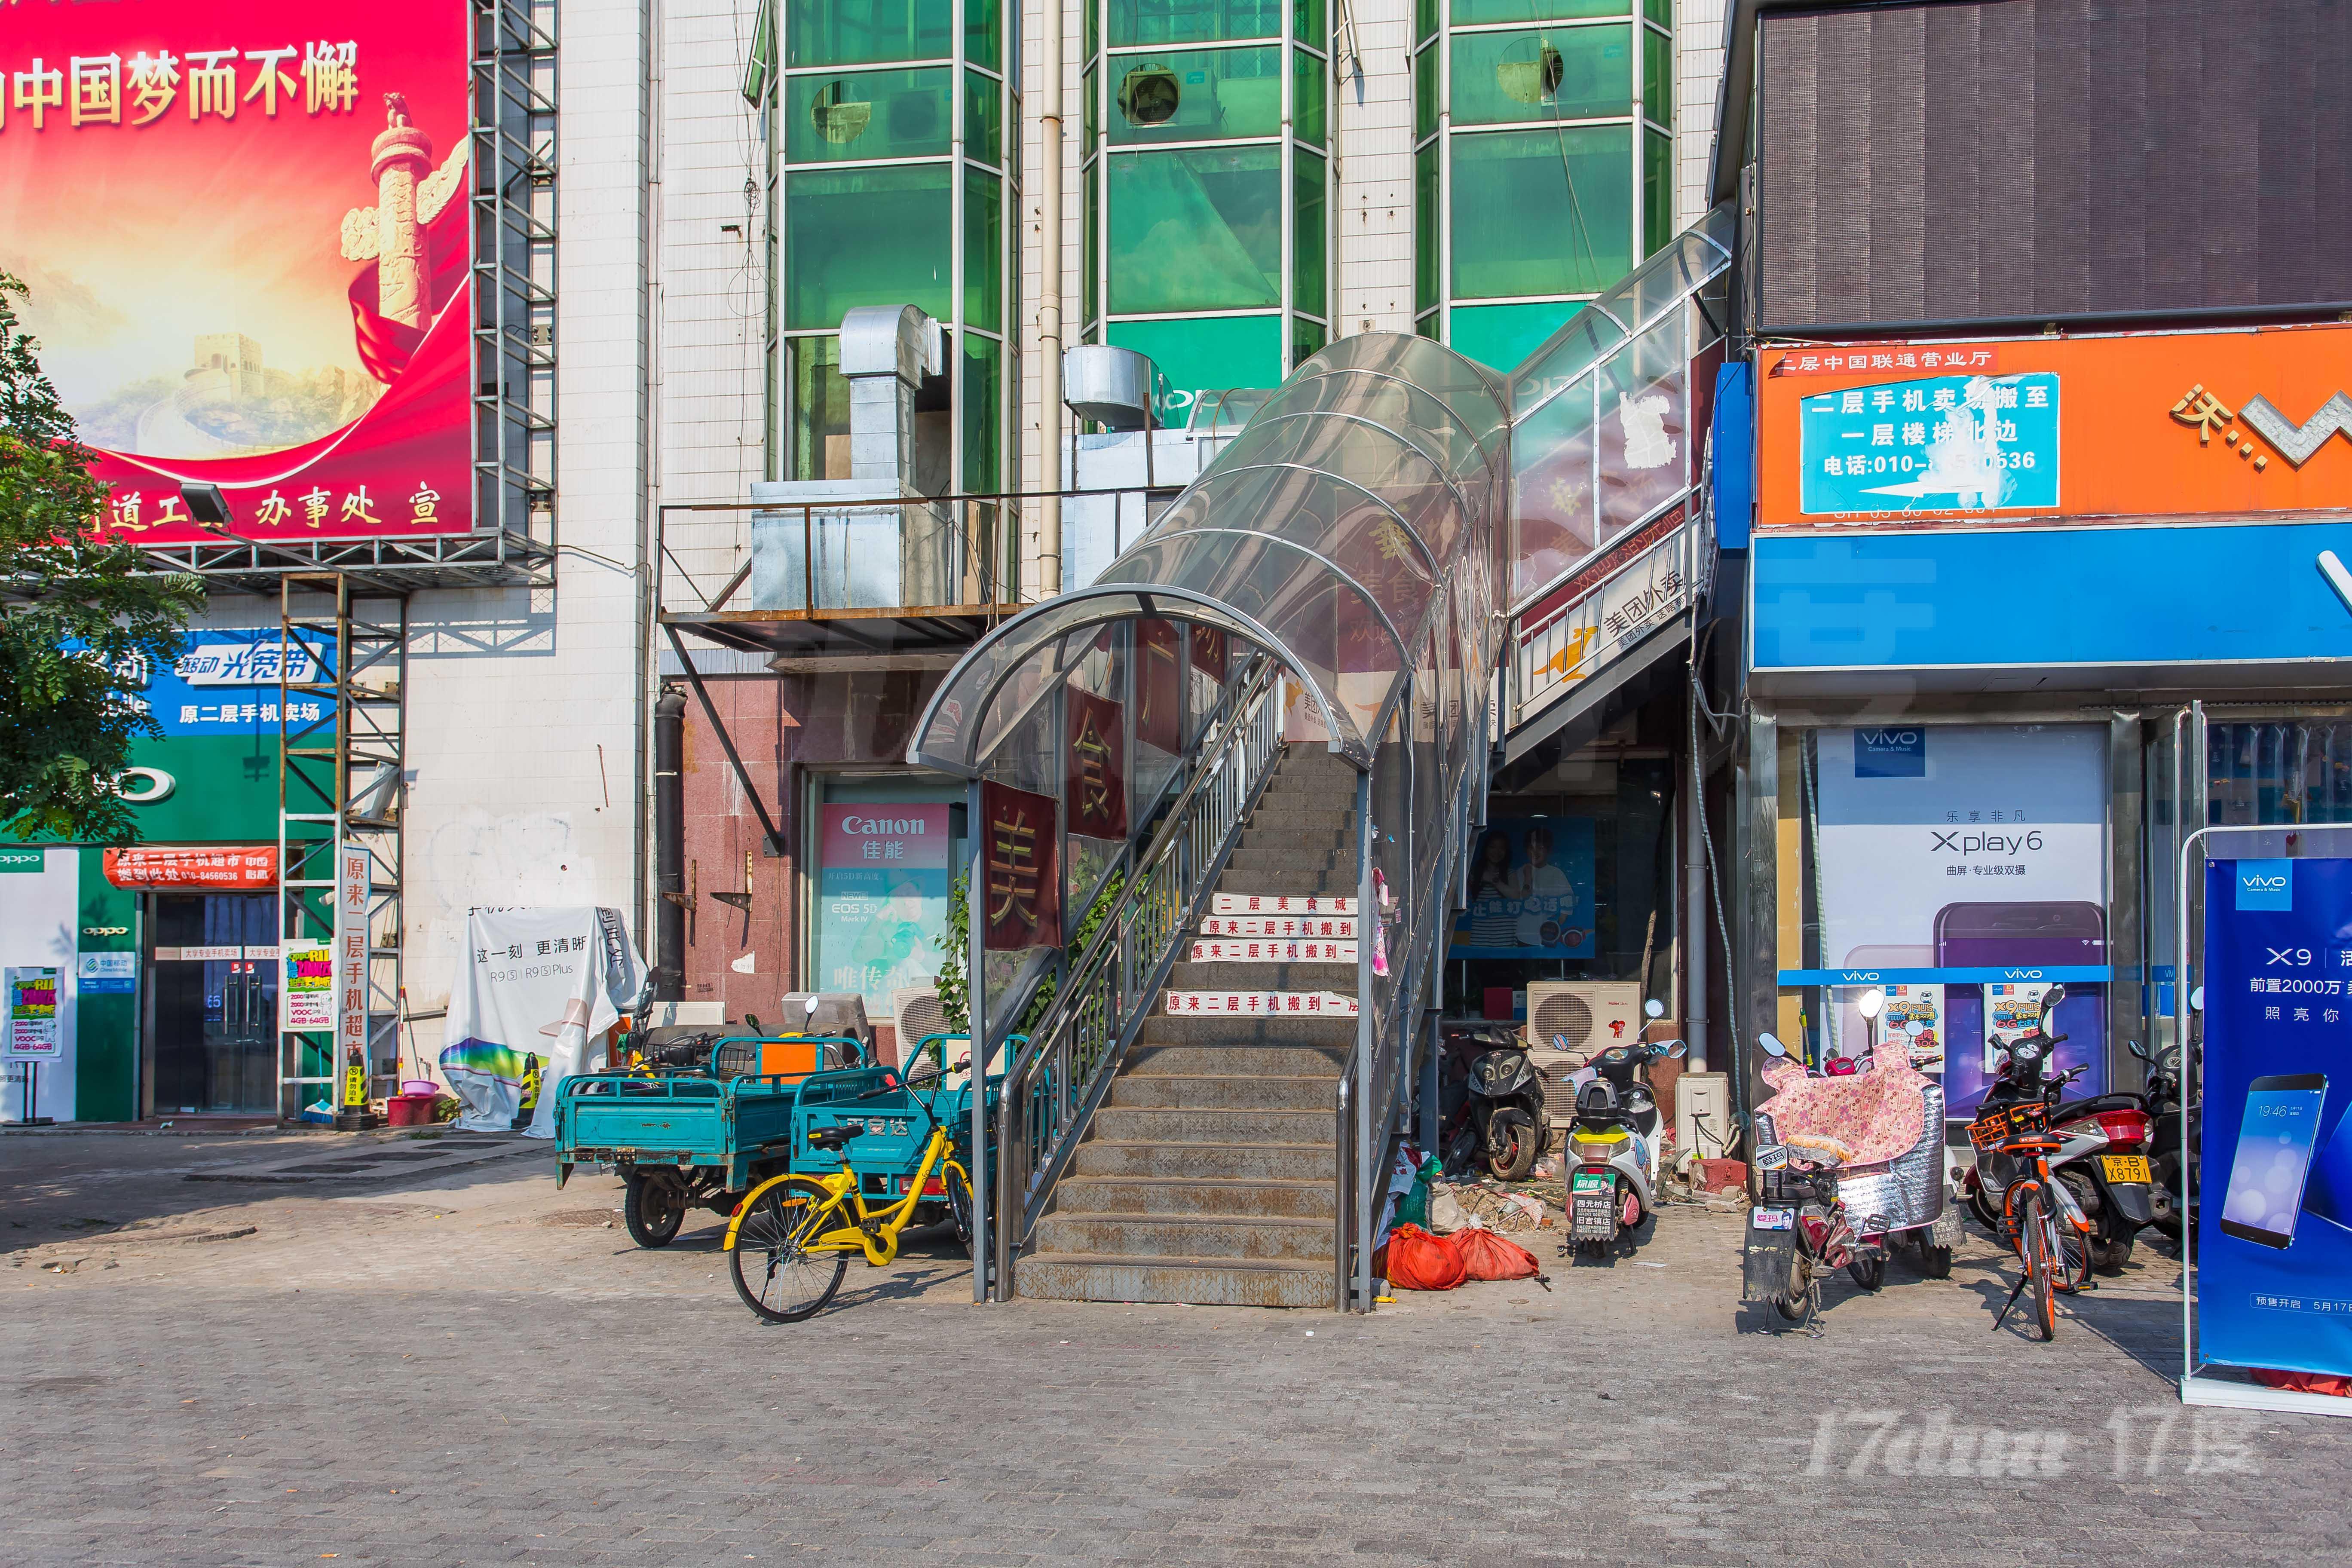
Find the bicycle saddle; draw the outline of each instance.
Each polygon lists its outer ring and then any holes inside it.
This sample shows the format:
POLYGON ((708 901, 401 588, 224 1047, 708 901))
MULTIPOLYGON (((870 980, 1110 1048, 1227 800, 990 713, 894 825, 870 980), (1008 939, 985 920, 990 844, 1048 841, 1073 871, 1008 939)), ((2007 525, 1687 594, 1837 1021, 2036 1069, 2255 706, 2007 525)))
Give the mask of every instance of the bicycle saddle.
POLYGON ((812 1131, 809 1136, 810 1142, 817 1148, 828 1151, 839 1151, 848 1141, 863 1135, 866 1130, 863 1126, 845 1125, 812 1131))

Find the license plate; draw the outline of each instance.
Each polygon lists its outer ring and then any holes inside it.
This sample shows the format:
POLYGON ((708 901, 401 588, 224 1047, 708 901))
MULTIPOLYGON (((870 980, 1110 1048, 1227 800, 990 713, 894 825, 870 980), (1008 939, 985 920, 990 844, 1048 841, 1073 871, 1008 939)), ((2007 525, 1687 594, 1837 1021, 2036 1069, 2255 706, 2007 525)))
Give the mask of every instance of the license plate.
POLYGON ((2122 1155, 2107 1154, 2101 1157, 2104 1174, 2109 1182, 2147 1183, 2152 1180, 2148 1159, 2144 1155, 2122 1155))
POLYGON ((1759 1208, 1751 1212, 1751 1219, 1757 1228, 1764 1230, 1787 1230, 1792 1228, 1795 1214, 1794 1210, 1783 1208, 1759 1208))
POLYGON ((1576 1194, 1595 1194, 1608 1195, 1613 1191, 1615 1177, 1608 1174, 1580 1174, 1574 1178, 1571 1190, 1576 1194))

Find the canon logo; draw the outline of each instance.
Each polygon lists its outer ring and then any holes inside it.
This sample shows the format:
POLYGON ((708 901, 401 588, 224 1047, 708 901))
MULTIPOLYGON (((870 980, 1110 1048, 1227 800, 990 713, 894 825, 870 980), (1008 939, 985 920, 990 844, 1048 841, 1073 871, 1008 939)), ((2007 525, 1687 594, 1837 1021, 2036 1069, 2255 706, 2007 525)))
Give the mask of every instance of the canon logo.
POLYGON ((927 831, 924 819, 860 818, 849 816, 843 819, 843 831, 853 834, 923 836, 927 831))

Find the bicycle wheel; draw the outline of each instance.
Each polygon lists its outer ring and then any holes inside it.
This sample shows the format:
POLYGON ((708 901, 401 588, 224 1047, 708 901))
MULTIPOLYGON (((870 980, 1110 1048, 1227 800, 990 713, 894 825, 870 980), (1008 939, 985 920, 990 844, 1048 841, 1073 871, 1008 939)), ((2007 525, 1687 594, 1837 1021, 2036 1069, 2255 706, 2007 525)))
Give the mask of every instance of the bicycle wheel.
POLYGON ((969 1183, 960 1168, 950 1164, 944 1171, 943 1181, 947 1189, 948 1207, 958 1239, 969 1258, 971 1254, 973 1237, 972 1227, 972 1195, 969 1183))
POLYGON ((810 1317, 831 1300, 845 1277, 848 1260, 844 1252, 810 1253, 807 1246, 826 1232, 851 1223, 843 1200, 814 1177, 791 1175, 758 1191, 751 1199, 730 1255, 730 1273, 739 1296, 758 1316, 771 1322, 794 1322, 810 1317))
POLYGON ((2048 1214, 2043 1194, 2037 1190, 2027 1194, 2021 1205, 2021 1249, 2033 1305, 2036 1330, 2044 1342, 2054 1339, 2055 1319, 2053 1275, 2060 1263, 2055 1228, 2048 1214))

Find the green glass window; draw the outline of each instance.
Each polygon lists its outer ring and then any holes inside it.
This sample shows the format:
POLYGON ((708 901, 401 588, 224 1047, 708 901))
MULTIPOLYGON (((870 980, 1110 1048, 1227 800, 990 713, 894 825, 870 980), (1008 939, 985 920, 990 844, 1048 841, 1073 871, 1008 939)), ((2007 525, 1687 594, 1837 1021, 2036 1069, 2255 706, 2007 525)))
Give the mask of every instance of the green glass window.
POLYGON ((995 174, 967 168, 964 178, 965 207, 963 217, 965 323, 992 331, 1001 329, 1001 289, 1004 252, 1002 185, 995 174))
POLYGON ((1633 112, 1632 30, 1622 26, 1579 26, 1519 32, 1457 33, 1452 37, 1451 119, 1454 126, 1595 118, 1633 112))
POLYGON ((1082 74, 1081 90, 1082 109, 1082 132, 1081 157, 1091 156, 1097 144, 1099 72, 1090 64, 1082 74))
POLYGON ((1110 58, 1111 102, 1108 111, 1109 141, 1113 146, 1277 136, 1281 117, 1280 49, 1273 47, 1179 51, 1110 58))
POLYGON ((1326 63, 1321 57, 1295 48, 1292 52, 1293 72, 1293 122, 1296 137, 1317 147, 1326 144, 1326 63))
POLYGON ((951 0, 894 0, 893 5, 847 5, 837 0, 786 0, 787 65, 793 66, 854 65, 896 60, 945 58, 951 53, 951 0))
POLYGON ((1643 257, 1663 250, 1676 232, 1672 138, 1654 131, 1645 131, 1643 152, 1643 197, 1644 203, 1643 257))
POLYGON ((1583 307, 1580 301, 1564 301, 1478 306, 1456 305, 1451 312, 1450 346, 1465 356, 1506 374, 1515 369, 1564 322, 1583 307))
POLYGON ((1290 368, 1294 371, 1325 346, 1328 335, 1325 328, 1319 323, 1301 319, 1294 319, 1290 333, 1291 344, 1290 368))
POLYGON ((1469 26, 1624 16, 1632 15, 1632 0, 1451 0, 1451 20, 1457 26, 1469 26))
POLYGON ((1673 0, 1644 0, 1643 12, 1648 20, 1662 27, 1671 29, 1673 26, 1673 0))
POLYGON ((999 489, 1001 468, 1002 344, 967 331, 962 336, 961 429, 963 452, 961 488, 969 493, 989 493, 999 489))
POLYGON ((1083 279, 1083 321, 1090 324, 1100 319, 1099 300, 1101 210, 1100 192, 1105 161, 1097 157, 1083 174, 1084 194, 1083 279))
POLYGON ((1662 126, 1673 125, 1673 45, 1669 37, 1644 29, 1643 37, 1643 112, 1646 118, 1662 126))
POLYGON ((790 408, 788 446, 791 479, 804 480, 850 478, 849 402, 846 380, 840 375, 838 337, 829 332, 822 336, 786 339, 783 342, 785 384, 790 408))
POLYGON ((1435 133, 1438 122, 1438 64, 1441 55, 1440 47, 1433 42, 1413 57, 1412 67, 1416 142, 1435 133))
POLYGON ((1293 185, 1295 212, 1293 309, 1317 318, 1327 316, 1327 185, 1324 158, 1300 149, 1294 151, 1293 185))
MULTIPOLYGON (((1415 0, 1415 24, 1414 37, 1416 42, 1432 37, 1437 32, 1439 10, 1438 0, 1415 0)), ((1514 16, 1513 20, 1521 19, 1514 16)))
POLYGON ((1436 306, 1439 298, 1439 207, 1438 146, 1433 142, 1415 153, 1414 200, 1415 309, 1422 311, 1436 306))
POLYGON ((1438 313, 1433 310, 1416 319, 1413 331, 1417 335, 1433 340, 1440 338, 1438 313))
POLYGON ((1282 381, 1283 324, 1279 314, 1255 316, 1146 321, 1114 321, 1107 328, 1109 343, 1145 353, 1168 378, 1172 391, 1186 392, 1238 387, 1273 387, 1282 381))
POLYGON ((785 100, 786 161, 792 164, 946 155, 951 144, 950 101, 951 71, 939 68, 795 76, 787 79, 785 100))
POLYGON ((978 72, 965 73, 964 155, 992 165, 1000 161, 1003 94, 1001 83, 978 72))
POLYGON ((836 329, 845 310, 856 306, 913 303, 937 319, 948 320, 951 307, 949 237, 951 221, 950 168, 944 164, 793 173, 785 182, 786 329, 836 329))
POLYGON ((999 0, 964 0, 965 57, 969 61, 993 70, 1001 68, 1000 41, 1001 33, 999 0))
POLYGON ((1280 0, 1108 0, 1108 44, 1111 47, 1199 43, 1281 36, 1283 19, 1280 0))
POLYGON ((1634 233, 1631 127, 1604 126, 1458 135, 1452 141, 1451 251, 1454 296, 1464 298, 1517 297, 1600 292, 1631 270, 1634 233))
POLYGON ((1268 146, 1227 150, 1206 149, 1112 156, 1109 162, 1109 310, 1119 315, 1278 305, 1280 297, 1282 189, 1279 148, 1268 146))
POLYGON ((1293 0, 1294 39, 1319 49, 1327 48, 1325 0, 1293 0))

